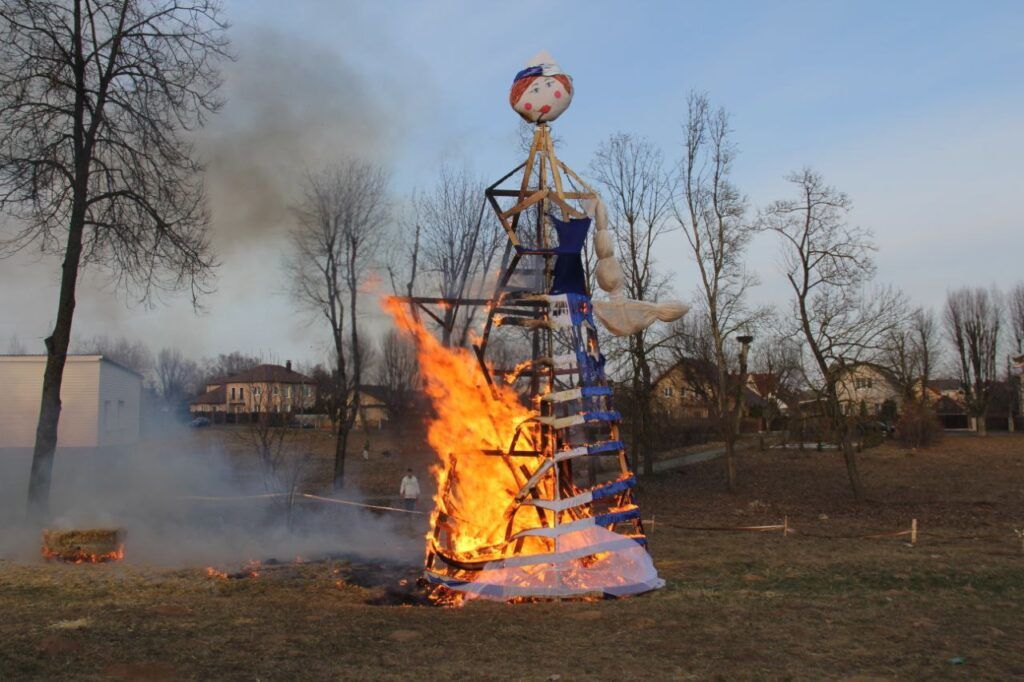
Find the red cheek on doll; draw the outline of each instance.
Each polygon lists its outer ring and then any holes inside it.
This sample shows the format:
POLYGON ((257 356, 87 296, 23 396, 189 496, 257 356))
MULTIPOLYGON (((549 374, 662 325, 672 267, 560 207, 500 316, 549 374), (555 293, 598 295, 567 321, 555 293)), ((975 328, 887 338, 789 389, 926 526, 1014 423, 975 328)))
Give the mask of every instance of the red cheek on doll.
POLYGON ((524 104, 524 109, 528 111, 531 110, 532 110, 533 106, 531 103, 528 102, 524 104))
POLYGON ((550 105, 545 105, 540 108, 541 113, 548 113, 551 109, 550 105))
POLYGON ((559 100, 562 96, 562 92, 560 91, 555 91, 554 93, 554 97, 559 100))

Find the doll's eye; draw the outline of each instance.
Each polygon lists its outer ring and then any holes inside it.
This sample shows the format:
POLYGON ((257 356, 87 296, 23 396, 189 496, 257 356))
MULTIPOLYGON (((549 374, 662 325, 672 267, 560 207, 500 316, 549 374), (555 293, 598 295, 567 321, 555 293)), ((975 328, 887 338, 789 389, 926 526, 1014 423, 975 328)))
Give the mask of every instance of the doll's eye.
POLYGON ((535 87, 532 89, 532 93, 536 94, 539 93, 539 87, 535 87))
POLYGON ((551 81, 546 81, 545 83, 548 88, 550 88, 552 85, 551 81))

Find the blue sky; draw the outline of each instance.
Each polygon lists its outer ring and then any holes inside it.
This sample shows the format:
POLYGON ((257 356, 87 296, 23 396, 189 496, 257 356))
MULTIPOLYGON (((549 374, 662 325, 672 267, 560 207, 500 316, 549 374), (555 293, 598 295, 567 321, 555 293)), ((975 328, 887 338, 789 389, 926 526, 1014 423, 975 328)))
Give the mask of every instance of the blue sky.
MULTIPOLYGON (((618 130, 644 136, 660 147, 670 163, 678 156, 687 92, 697 88, 730 111, 740 152, 734 176, 754 209, 790 192, 782 176, 808 164, 852 197, 855 222, 874 229, 879 247, 879 280, 901 287, 917 303, 938 306, 949 288, 967 284, 1008 286, 1024 278, 1021 267, 1024 239, 1017 197, 1024 185, 1024 4, 1017 2, 560 2, 368 2, 228 0, 227 7, 239 60, 227 70, 229 104, 206 133, 210 151, 214 238, 224 255, 218 293, 206 300, 207 312, 197 318, 184 300, 172 299, 153 309, 127 308, 90 279, 80 300, 77 336, 107 333, 140 337, 155 346, 173 342, 200 356, 237 349, 282 358, 315 359, 319 335, 293 312, 274 262, 282 249, 293 179, 303 167, 314 167, 341 153, 360 153, 392 166, 397 194, 430 184, 439 163, 467 164, 481 177, 496 178, 517 163, 516 117, 507 104, 507 86, 526 58, 546 48, 574 78, 576 92, 571 109, 555 124, 565 162, 584 171, 598 142, 618 130), (254 181, 228 182, 216 173, 240 165, 260 169, 260 181, 277 188, 259 195, 275 205, 245 210, 254 181), (218 153, 235 160, 220 165, 218 153)), ((13 333, 31 343, 45 335, 57 293, 50 283, 56 262, 0 264, 34 294, 31 309, 11 285, 0 291, 0 342, 13 333)), ((777 269, 777 244, 765 236, 753 242, 749 261, 764 282, 754 295, 764 302, 781 301, 785 291, 777 269)), ((680 234, 666 239, 660 265, 673 273, 678 295, 689 298, 696 280, 680 234)))

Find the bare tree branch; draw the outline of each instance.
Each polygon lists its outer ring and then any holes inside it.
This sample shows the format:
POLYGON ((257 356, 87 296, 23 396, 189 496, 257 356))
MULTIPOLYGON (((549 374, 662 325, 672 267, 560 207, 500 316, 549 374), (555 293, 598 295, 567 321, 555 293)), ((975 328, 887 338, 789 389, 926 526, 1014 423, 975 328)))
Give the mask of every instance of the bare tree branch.
POLYGON ((208 114, 220 109, 218 61, 228 56, 224 22, 218 0, 4 0, 0 5, 0 209, 15 217, 12 233, 0 236, 0 258, 31 247, 63 258, 60 294, 53 333, 46 339, 47 358, 29 493, 29 506, 36 517, 47 514, 50 478, 60 412, 60 390, 75 308, 75 290, 81 266, 99 266, 127 293, 145 302, 165 291, 188 289, 196 306, 200 295, 210 290, 216 263, 206 231, 208 221, 201 172, 185 133, 203 124, 208 114))
POLYGON ((888 335, 905 319, 905 300, 901 293, 891 288, 869 286, 875 270, 872 254, 875 248, 868 230, 852 226, 846 221, 851 205, 846 195, 829 186, 819 174, 808 168, 787 177, 797 187, 798 199, 774 201, 763 213, 760 220, 763 228, 774 231, 781 241, 783 272, 793 292, 792 317, 793 332, 802 335, 817 376, 817 388, 825 414, 842 449, 854 497, 860 498, 863 493, 852 439, 851 406, 841 404, 837 388, 840 378, 858 363, 878 361, 888 335))
POLYGON ((358 297, 369 271, 377 265, 376 259, 386 235, 390 212, 388 193, 389 175, 379 166, 350 158, 319 173, 307 175, 304 198, 296 210, 300 225, 291 234, 292 250, 288 266, 293 300, 327 325, 332 339, 333 382, 329 403, 337 435, 333 481, 335 489, 343 488, 345 459, 349 435, 361 410, 359 389, 368 360, 368 348, 358 323, 358 297))

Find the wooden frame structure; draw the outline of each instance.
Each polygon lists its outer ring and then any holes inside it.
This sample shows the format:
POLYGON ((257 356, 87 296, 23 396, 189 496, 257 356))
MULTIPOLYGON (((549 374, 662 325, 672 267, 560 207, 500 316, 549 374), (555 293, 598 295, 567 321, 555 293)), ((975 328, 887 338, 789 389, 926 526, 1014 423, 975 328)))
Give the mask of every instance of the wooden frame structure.
MULTIPOLYGON (((597 524, 621 534, 628 547, 647 546, 641 519, 633 495, 634 480, 619 433, 619 415, 611 408, 611 390, 604 376, 589 296, 557 297, 551 295, 554 264, 559 255, 552 230, 552 213, 557 211, 563 221, 586 218, 583 202, 600 200, 596 192, 556 155, 548 124, 537 124, 526 161, 485 189, 485 199, 508 237, 491 299, 412 297, 403 299, 442 326, 446 318, 431 307, 483 306, 487 311, 481 336, 473 348, 486 381, 493 388, 501 373, 511 382, 529 379, 524 389, 537 415, 520 426, 507 450, 490 450, 483 453, 504 458, 520 490, 508 511, 504 543, 494 548, 496 557, 518 556, 524 549, 524 532, 514 533, 513 518, 531 505, 537 512, 537 535, 550 540, 552 556, 559 553, 558 533, 597 524), (530 356, 516 368, 492 371, 485 360, 491 336, 498 327, 522 327, 530 341, 530 356), (612 456, 618 461, 613 480, 598 485, 594 458, 612 456), (582 488, 572 466, 578 458, 590 459, 588 486, 582 488), (571 325, 555 321, 553 306, 572 307, 571 325), (573 353, 558 354, 565 346, 573 353)), ((467 561, 444 552, 442 534, 450 520, 438 509, 426 559, 426 579, 448 586, 470 582, 491 560, 467 561)), ((561 592, 533 593, 527 587, 520 593, 506 590, 498 596, 567 596, 561 592)), ((655 582, 631 587, 633 593, 661 586, 655 582)), ((598 585, 591 592, 607 592, 606 587, 598 585)))

